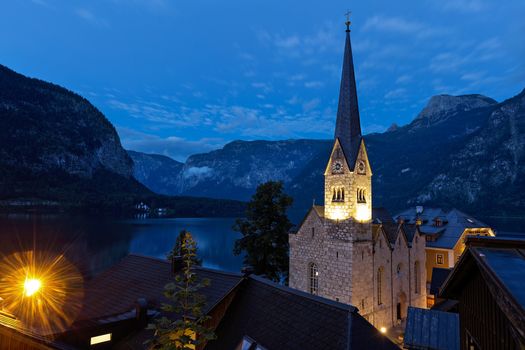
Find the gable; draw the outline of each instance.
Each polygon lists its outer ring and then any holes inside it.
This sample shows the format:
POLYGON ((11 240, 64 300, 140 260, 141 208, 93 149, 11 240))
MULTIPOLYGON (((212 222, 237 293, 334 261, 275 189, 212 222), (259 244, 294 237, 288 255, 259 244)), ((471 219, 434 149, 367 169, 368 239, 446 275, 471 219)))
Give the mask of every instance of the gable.
POLYGON ((364 162, 366 166, 365 173, 370 176, 373 175, 371 167, 369 160, 367 151, 364 139, 361 139, 361 140, 357 154, 355 165, 357 165, 358 164, 360 160, 364 162))
POLYGON ((336 138, 330 155, 329 160, 325 169, 324 175, 332 175, 332 166, 335 160, 340 160, 343 166, 343 172, 344 174, 344 170, 351 170, 346 159, 347 159, 343 149, 339 140, 339 139, 336 138))

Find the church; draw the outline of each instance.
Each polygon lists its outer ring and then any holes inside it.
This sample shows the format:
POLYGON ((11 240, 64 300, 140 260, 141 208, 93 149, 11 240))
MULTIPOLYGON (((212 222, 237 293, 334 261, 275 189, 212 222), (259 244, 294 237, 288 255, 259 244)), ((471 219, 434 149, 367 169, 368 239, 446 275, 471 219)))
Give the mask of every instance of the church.
POLYGON ((393 222, 391 217, 383 208, 373 209, 372 204, 372 170, 361 129, 350 35, 350 22, 346 21, 346 37, 334 140, 333 147, 324 174, 324 206, 313 206, 306 215, 297 231, 289 235, 290 254, 289 279, 290 287, 357 307, 362 315, 378 329, 387 329, 400 323, 406 318, 408 306, 426 307, 425 238, 414 225, 393 222))

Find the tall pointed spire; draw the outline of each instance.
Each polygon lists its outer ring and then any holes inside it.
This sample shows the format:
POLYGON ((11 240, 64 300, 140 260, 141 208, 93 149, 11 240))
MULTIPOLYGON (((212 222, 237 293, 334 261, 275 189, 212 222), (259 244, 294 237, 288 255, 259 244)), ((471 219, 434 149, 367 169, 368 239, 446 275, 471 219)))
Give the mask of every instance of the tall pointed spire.
POLYGON ((335 138, 338 138, 346 157, 349 166, 353 171, 362 136, 361 131, 356 85, 351 45, 350 36, 350 25, 351 23, 347 16, 346 27, 346 39, 344 53, 342 74, 335 132, 335 138))

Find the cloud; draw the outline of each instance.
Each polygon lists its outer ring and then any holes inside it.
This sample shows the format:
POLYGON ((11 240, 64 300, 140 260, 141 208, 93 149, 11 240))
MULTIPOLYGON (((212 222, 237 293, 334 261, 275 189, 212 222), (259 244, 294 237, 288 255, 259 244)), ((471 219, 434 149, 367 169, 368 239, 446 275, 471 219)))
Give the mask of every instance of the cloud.
POLYGON ((94 25, 100 27, 109 27, 109 22, 106 20, 102 18, 97 17, 93 12, 87 9, 83 8, 79 8, 75 10, 75 14, 81 18, 94 25))
POLYGON ((426 38, 443 33, 443 31, 436 28, 431 28, 420 22, 405 19, 401 17, 392 17, 380 15, 376 15, 367 19, 363 27, 363 31, 374 31, 412 35, 418 38, 426 38))
POLYGON ((442 10, 447 11, 454 12, 473 13, 480 12, 487 9, 489 5, 485 1, 477 0, 441 0, 435 2, 438 7, 442 10))
POLYGON ((386 99, 396 99, 403 98, 407 96, 407 90, 404 88, 397 88, 386 93, 384 97, 386 99))
POLYGON ((411 82, 413 79, 414 78, 410 75, 404 74, 406 75, 402 75, 397 78, 396 81, 397 84, 405 84, 411 82))
POLYGON ((307 81, 309 82, 305 82, 304 85, 307 88, 322 88, 324 85, 324 83, 320 81, 307 81))
POLYGON ((206 152, 220 148, 227 142, 223 139, 219 138, 203 138, 196 140, 189 140, 175 136, 161 137, 157 135, 141 132, 127 127, 117 126, 117 130, 120 136, 121 142, 125 149, 138 151, 146 153, 160 154, 168 156, 179 161, 184 162, 189 155, 206 152))

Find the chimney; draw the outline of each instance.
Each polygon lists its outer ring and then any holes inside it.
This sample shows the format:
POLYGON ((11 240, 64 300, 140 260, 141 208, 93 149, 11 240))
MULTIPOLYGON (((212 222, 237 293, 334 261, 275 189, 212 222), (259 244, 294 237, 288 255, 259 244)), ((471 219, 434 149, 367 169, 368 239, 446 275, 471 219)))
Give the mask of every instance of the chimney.
POLYGON ((179 273, 182 269, 184 264, 182 256, 173 256, 172 259, 172 273, 175 274, 179 273))
POLYGON ((146 326, 148 322, 147 307, 147 300, 144 298, 138 298, 135 304, 136 317, 135 315, 136 320, 139 324, 141 327, 146 326))

